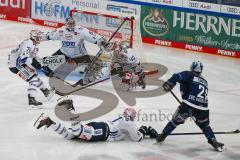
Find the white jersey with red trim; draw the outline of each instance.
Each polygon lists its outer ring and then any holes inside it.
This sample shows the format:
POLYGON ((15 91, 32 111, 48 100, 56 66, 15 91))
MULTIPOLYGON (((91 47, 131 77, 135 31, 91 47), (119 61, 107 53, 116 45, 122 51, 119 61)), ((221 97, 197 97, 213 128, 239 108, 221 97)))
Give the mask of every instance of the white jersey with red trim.
POLYGON ((27 64, 25 65, 30 66, 32 62, 32 59, 35 58, 37 59, 38 57, 38 52, 39 50, 38 45, 34 45, 32 40, 28 39, 24 41, 17 47, 18 48, 13 49, 9 55, 8 56, 8 66, 11 68, 23 65, 23 64, 27 64))
POLYGON ((45 37, 43 35, 42 40, 58 40, 62 42, 60 50, 66 55, 71 58, 73 58, 85 55, 87 54, 87 50, 86 50, 84 41, 86 40, 87 41, 94 44, 98 44, 99 41, 102 37, 99 35, 95 33, 90 31, 87 29, 80 26, 76 26, 74 30, 75 31, 70 31, 64 26, 60 28, 59 28, 56 30, 46 34, 45 37))
POLYGON ((112 57, 112 61, 117 63, 128 64, 139 64, 140 62, 138 58, 131 48, 129 48, 125 50, 116 50, 112 52, 110 52, 110 56, 112 57))

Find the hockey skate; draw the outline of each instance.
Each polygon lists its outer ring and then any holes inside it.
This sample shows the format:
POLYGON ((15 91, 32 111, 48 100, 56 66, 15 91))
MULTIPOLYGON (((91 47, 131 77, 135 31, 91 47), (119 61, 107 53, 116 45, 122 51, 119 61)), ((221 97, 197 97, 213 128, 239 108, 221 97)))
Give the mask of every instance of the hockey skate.
POLYGON ((213 139, 209 139, 208 142, 210 144, 214 147, 212 148, 216 148, 214 149, 219 152, 223 152, 224 148, 224 144, 220 142, 218 142, 214 137, 213 139))
POLYGON ((163 133, 159 134, 158 134, 156 138, 156 141, 161 143, 162 142, 164 141, 167 136, 163 133))
POLYGON ((28 103, 30 107, 30 109, 42 109, 42 105, 41 107, 42 103, 42 102, 37 101, 33 96, 32 98, 29 94, 28 97, 28 103))
POLYGON ((46 88, 45 89, 41 89, 41 90, 46 98, 49 100, 52 98, 55 93, 55 89, 53 88, 50 89, 46 88))
POLYGON ((56 123, 52 121, 48 116, 43 113, 42 113, 35 122, 34 124, 34 128, 35 126, 38 130, 39 129, 44 126, 47 128, 53 124, 56 123))

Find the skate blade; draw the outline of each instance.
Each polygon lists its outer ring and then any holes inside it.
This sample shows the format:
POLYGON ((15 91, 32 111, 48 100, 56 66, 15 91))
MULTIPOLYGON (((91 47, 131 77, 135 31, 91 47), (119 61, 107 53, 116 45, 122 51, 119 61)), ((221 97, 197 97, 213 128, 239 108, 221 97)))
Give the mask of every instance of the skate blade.
POLYGON ((223 147, 215 149, 217 152, 222 152, 226 150, 226 147, 223 146, 223 147))
POLYGON ((32 126, 37 127, 38 126, 41 118, 43 118, 44 113, 41 113, 40 115, 34 123, 34 125, 32 126))
POLYGON ((29 105, 29 109, 32 110, 44 109, 43 108, 43 106, 41 105, 36 106, 34 105, 29 105))

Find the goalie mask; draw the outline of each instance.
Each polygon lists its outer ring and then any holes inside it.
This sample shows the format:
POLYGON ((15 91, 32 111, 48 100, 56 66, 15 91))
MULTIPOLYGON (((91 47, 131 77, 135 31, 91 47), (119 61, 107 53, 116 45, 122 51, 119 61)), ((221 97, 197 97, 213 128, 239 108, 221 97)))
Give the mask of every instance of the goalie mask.
POLYGON ((134 121, 136 117, 136 111, 132 108, 126 108, 123 113, 123 115, 125 119, 125 120, 130 121, 134 121))
POLYGON ((66 20, 65 25, 68 30, 72 32, 73 31, 74 31, 76 21, 75 23, 75 21, 73 17, 67 17, 66 20))
POLYGON ((32 30, 30 33, 30 39, 36 43, 37 44, 39 44, 41 39, 41 33, 43 33, 39 30, 32 30))

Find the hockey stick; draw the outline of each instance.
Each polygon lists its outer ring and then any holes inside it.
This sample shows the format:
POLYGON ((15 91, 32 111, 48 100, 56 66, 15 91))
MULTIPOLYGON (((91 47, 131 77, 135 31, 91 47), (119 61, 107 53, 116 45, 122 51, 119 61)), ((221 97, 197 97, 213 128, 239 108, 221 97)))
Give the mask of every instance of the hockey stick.
MULTIPOLYGON (((98 52, 94 58, 93 56, 93 60, 92 58, 90 65, 89 63, 88 68, 91 68, 94 63, 95 63, 96 59, 100 57, 102 55, 103 51, 102 47, 98 52)), ((121 23, 117 29, 111 36, 107 42, 108 45, 110 42, 116 34, 126 21, 127 19, 128 18, 124 18, 123 22, 121 23)), ((75 83, 74 87, 78 86, 81 80, 79 80, 79 81, 75 83)))
MULTIPOLYGON (((229 131, 217 132, 212 132, 215 134, 239 134, 240 132, 240 130, 238 129, 237 129, 233 131, 229 131)), ((189 133, 173 133, 169 135, 200 135, 205 133, 201 132, 191 132, 189 133)), ((170 92, 175 99, 181 104, 182 104, 180 100, 178 98, 174 93, 175 92, 171 91, 170 92)))
POLYGON ((181 104, 182 104, 182 103, 175 94, 172 90, 170 92, 175 99, 181 104))
MULTIPOLYGON (((110 79, 110 77, 107 77, 107 78, 97 81, 93 83, 91 83, 88 85, 86 85, 82 87, 71 91, 66 93, 62 93, 56 90, 56 94, 61 95, 59 96, 64 96, 69 95, 73 93, 86 88, 102 82, 106 81, 110 79)), ((148 71, 144 71, 145 75, 148 76, 158 73, 158 70, 152 70, 148 71)), ((66 84, 71 85, 69 86, 73 86, 73 85, 67 82, 66 84)), ((119 75, 111 75, 111 77, 114 77, 119 75)), ((62 80, 61 78, 57 77, 56 77, 57 79, 62 80)), ((65 84, 65 81, 64 82, 65 84)))
MULTIPOLYGON (((116 34, 126 21, 127 19, 128 18, 124 18, 123 22, 120 24, 116 31, 112 34, 107 43, 108 45, 110 42, 116 34)), ((103 49, 101 48, 94 58, 93 57, 91 64, 90 62, 89 67, 93 66, 92 65, 96 60, 96 58, 100 57, 103 52, 103 49)))
MULTIPOLYGON (((237 130, 232 131, 228 131, 216 132, 212 132, 215 134, 239 134, 240 132, 240 131, 238 128, 237 130)), ((190 132, 188 133, 173 133, 169 135, 200 135, 205 133, 201 132, 190 132)))
MULTIPOLYGON (((86 85, 82 87, 71 91, 66 93, 62 93, 56 90, 56 94, 61 95, 59 96, 64 96, 69 95, 73 93, 81 90, 94 85, 100 83, 109 79, 111 78, 109 77, 106 78, 98 81, 97 81, 88 85, 86 85)), ((72 86, 71 83, 70 85, 72 86)))

